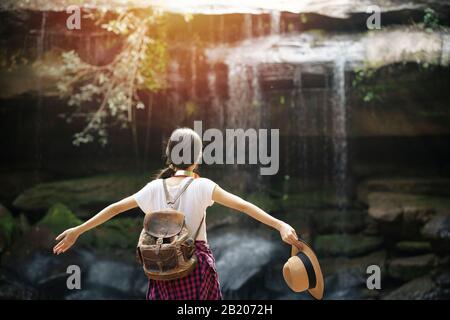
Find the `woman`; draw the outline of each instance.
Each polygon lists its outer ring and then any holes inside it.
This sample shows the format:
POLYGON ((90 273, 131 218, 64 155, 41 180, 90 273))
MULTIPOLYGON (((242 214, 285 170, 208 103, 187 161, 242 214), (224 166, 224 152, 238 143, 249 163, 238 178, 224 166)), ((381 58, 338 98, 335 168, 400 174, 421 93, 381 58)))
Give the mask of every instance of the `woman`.
POLYGON ((227 207, 243 212, 255 219, 279 231, 282 240, 287 243, 302 248, 302 244, 298 239, 295 231, 290 225, 271 216, 258 207, 223 189, 209 179, 200 177, 194 173, 202 156, 202 141, 196 132, 188 128, 175 129, 170 138, 166 150, 167 163, 168 167, 160 172, 156 179, 152 181, 136 193, 108 206, 92 218, 80 225, 64 231, 55 239, 59 241, 53 249, 54 254, 60 254, 65 252, 74 245, 79 236, 87 231, 96 227, 117 215, 138 206, 145 213, 167 208, 166 199, 163 187, 162 179, 165 179, 168 190, 172 195, 176 194, 179 188, 186 182, 186 178, 191 176, 195 178, 180 198, 177 209, 185 214, 186 224, 191 235, 198 229, 198 234, 195 244, 198 263, 194 270, 184 278, 167 281, 159 281, 150 279, 146 298, 150 300, 187 299, 216 300, 222 299, 214 258, 209 248, 206 235, 206 225, 203 217, 206 213, 206 208, 216 202, 227 207), (179 151, 181 146, 193 149, 190 159, 186 164, 173 155, 175 146, 179 151))

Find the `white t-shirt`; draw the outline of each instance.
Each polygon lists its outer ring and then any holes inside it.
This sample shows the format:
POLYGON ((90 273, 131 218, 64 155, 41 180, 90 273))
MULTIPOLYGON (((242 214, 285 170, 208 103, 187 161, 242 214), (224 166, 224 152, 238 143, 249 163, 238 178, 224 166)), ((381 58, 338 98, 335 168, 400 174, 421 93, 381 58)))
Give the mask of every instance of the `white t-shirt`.
MULTIPOLYGON (((206 178, 198 178, 193 180, 191 184, 187 188, 176 203, 176 209, 184 213, 187 227, 190 235, 193 237, 203 217, 206 213, 206 208, 213 204, 212 195, 216 183, 206 178)), ((164 191, 162 179, 157 179, 152 181, 145 186, 133 196, 138 205, 143 212, 147 213, 168 208, 164 191)), ((168 189, 173 199, 177 194, 180 188, 189 180, 185 178, 176 186, 171 186, 167 185, 168 189)), ((206 225, 204 220, 198 235, 197 240, 207 241, 206 232, 206 225)))

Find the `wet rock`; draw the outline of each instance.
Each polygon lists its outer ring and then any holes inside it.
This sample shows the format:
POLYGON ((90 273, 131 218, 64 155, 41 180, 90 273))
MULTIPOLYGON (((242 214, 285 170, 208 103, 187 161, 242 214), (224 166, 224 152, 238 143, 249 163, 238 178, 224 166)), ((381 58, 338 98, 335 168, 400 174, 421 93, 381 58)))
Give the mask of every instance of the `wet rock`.
POLYGON ((450 271, 448 270, 441 270, 441 271, 437 273, 437 274, 434 278, 435 283, 441 288, 450 289, 450 271))
POLYGON ((431 251, 431 246, 429 242, 423 241, 402 241, 395 244, 395 248, 394 248, 397 253, 405 255, 415 255, 432 252, 431 251))
POLYGON ((207 231, 210 231, 216 228, 235 224, 243 221, 243 215, 231 209, 229 209, 219 205, 215 205, 210 207, 207 212, 206 219, 207 231))
POLYGON ((326 287, 325 294, 325 299, 347 299, 351 298, 358 299, 369 299, 376 298, 378 294, 377 290, 370 290, 366 288, 367 272, 367 266, 376 265, 380 267, 382 277, 381 286, 383 287, 384 275, 386 271, 386 251, 378 251, 368 255, 352 259, 344 258, 326 258, 320 260, 323 274, 325 278, 325 283, 326 287))
MULTIPOLYGON (((231 228, 223 228, 210 235, 208 240, 216 260, 216 264, 222 289, 227 296, 232 296, 238 292, 246 292, 246 286, 256 285, 251 280, 261 274, 271 260, 279 256, 279 251, 284 252, 287 258, 289 254, 289 250, 280 243, 276 243, 270 240, 266 233, 240 229, 236 230, 231 228), (247 258, 251 255, 251 259, 247 258)), ((258 280, 258 286, 264 291, 264 278, 262 281, 258 280)))
POLYGON ((39 184, 31 188, 26 190, 15 199, 13 205, 17 208, 24 210, 33 211, 46 210, 56 203, 64 203, 76 212, 83 213, 83 209, 87 209, 92 208, 96 210, 119 200, 136 192, 145 185, 148 179, 143 175, 135 175, 115 174, 113 175, 104 175, 39 184))
MULTIPOLYGON (((113 289, 109 287, 105 287, 97 286, 98 287, 79 290, 74 290, 70 293, 63 297, 66 300, 117 300, 136 299, 140 299, 136 297, 131 297, 125 293, 113 289)), ((145 299, 145 293, 142 297, 145 299)))
POLYGON ((377 290, 371 290, 367 289, 365 283, 367 278, 367 274, 363 274, 356 269, 351 269, 347 270, 342 270, 333 275, 324 279, 327 287, 326 293, 324 298, 333 300, 364 299, 372 299, 377 298, 378 294, 377 290))
POLYGON ((378 265, 382 269, 382 273, 385 268, 387 255, 386 251, 381 250, 360 257, 352 258, 341 257, 333 258, 328 258, 320 259, 322 269, 324 276, 328 276, 343 270, 356 269, 361 273, 366 274, 367 267, 371 265, 378 265))
POLYGON ((430 273, 432 269, 436 264, 436 259, 434 255, 430 254, 423 255, 410 257, 395 258, 388 263, 388 274, 393 278, 402 280, 407 281, 430 273))
POLYGON ((314 247, 318 255, 322 257, 333 256, 342 256, 353 257, 362 255, 374 251, 380 247, 382 243, 382 239, 378 237, 373 237, 358 235, 331 234, 329 235, 322 235, 315 238, 314 247))
POLYGON ((98 286, 113 289, 112 292, 120 292, 129 296, 130 297, 145 298, 145 295, 147 283, 147 279, 142 269, 136 264, 132 264, 108 260, 94 262, 87 271, 87 288, 94 288, 98 286))
POLYGON ((438 215, 434 217, 427 223, 425 225, 421 231, 422 235, 427 239, 431 240, 432 246, 435 251, 439 253, 448 253, 450 249, 450 213, 445 215, 438 215))
POLYGON ((287 260, 287 258, 284 262, 281 256, 277 263, 270 264, 266 269, 264 275, 264 279, 265 287, 270 290, 275 292, 282 293, 286 292, 289 289, 283 277, 282 271, 284 264, 287 260))
POLYGON ((45 297, 39 292, 39 290, 22 279, 19 278, 16 274, 11 271, 4 268, 0 268, 0 300, 33 300, 45 297))
POLYGON ((419 278, 415 279, 407 283, 396 289, 383 298, 383 300, 427 300, 436 299, 438 296, 438 289, 436 285, 429 276, 419 278))

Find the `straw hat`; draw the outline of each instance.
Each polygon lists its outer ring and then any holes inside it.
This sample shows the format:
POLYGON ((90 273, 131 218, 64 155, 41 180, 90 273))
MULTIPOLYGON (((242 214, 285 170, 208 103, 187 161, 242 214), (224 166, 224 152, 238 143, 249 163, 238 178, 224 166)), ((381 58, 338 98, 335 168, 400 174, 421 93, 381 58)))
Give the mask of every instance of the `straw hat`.
POLYGON ((308 291, 314 298, 319 300, 323 298, 324 288, 324 282, 322 272, 317 257, 311 248, 303 241, 299 239, 303 244, 303 249, 299 250, 296 246, 292 246, 291 256, 285 264, 283 268, 283 276, 287 284, 293 291, 298 292, 308 291))

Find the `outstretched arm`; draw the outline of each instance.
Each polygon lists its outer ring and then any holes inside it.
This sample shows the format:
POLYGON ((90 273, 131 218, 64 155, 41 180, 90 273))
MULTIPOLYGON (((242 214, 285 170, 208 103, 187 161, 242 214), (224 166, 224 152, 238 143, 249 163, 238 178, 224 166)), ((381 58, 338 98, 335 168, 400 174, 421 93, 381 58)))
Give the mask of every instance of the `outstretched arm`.
POLYGON ((80 235, 89 230, 94 228, 99 225, 107 221, 117 215, 123 212, 131 209, 137 207, 137 203, 132 196, 123 199, 122 200, 112 204, 105 208, 93 217, 88 220, 82 224, 78 226, 68 229, 61 233, 56 239, 59 243, 53 248, 53 252, 56 254, 64 253, 66 251, 74 244, 80 235))
POLYGON ((213 191, 212 200, 227 207, 243 212, 255 219, 279 231, 283 241, 289 244, 297 246, 300 250, 302 247, 302 243, 298 239, 298 237, 294 229, 288 224, 270 215, 255 205, 231 193, 224 190, 217 185, 213 191))

